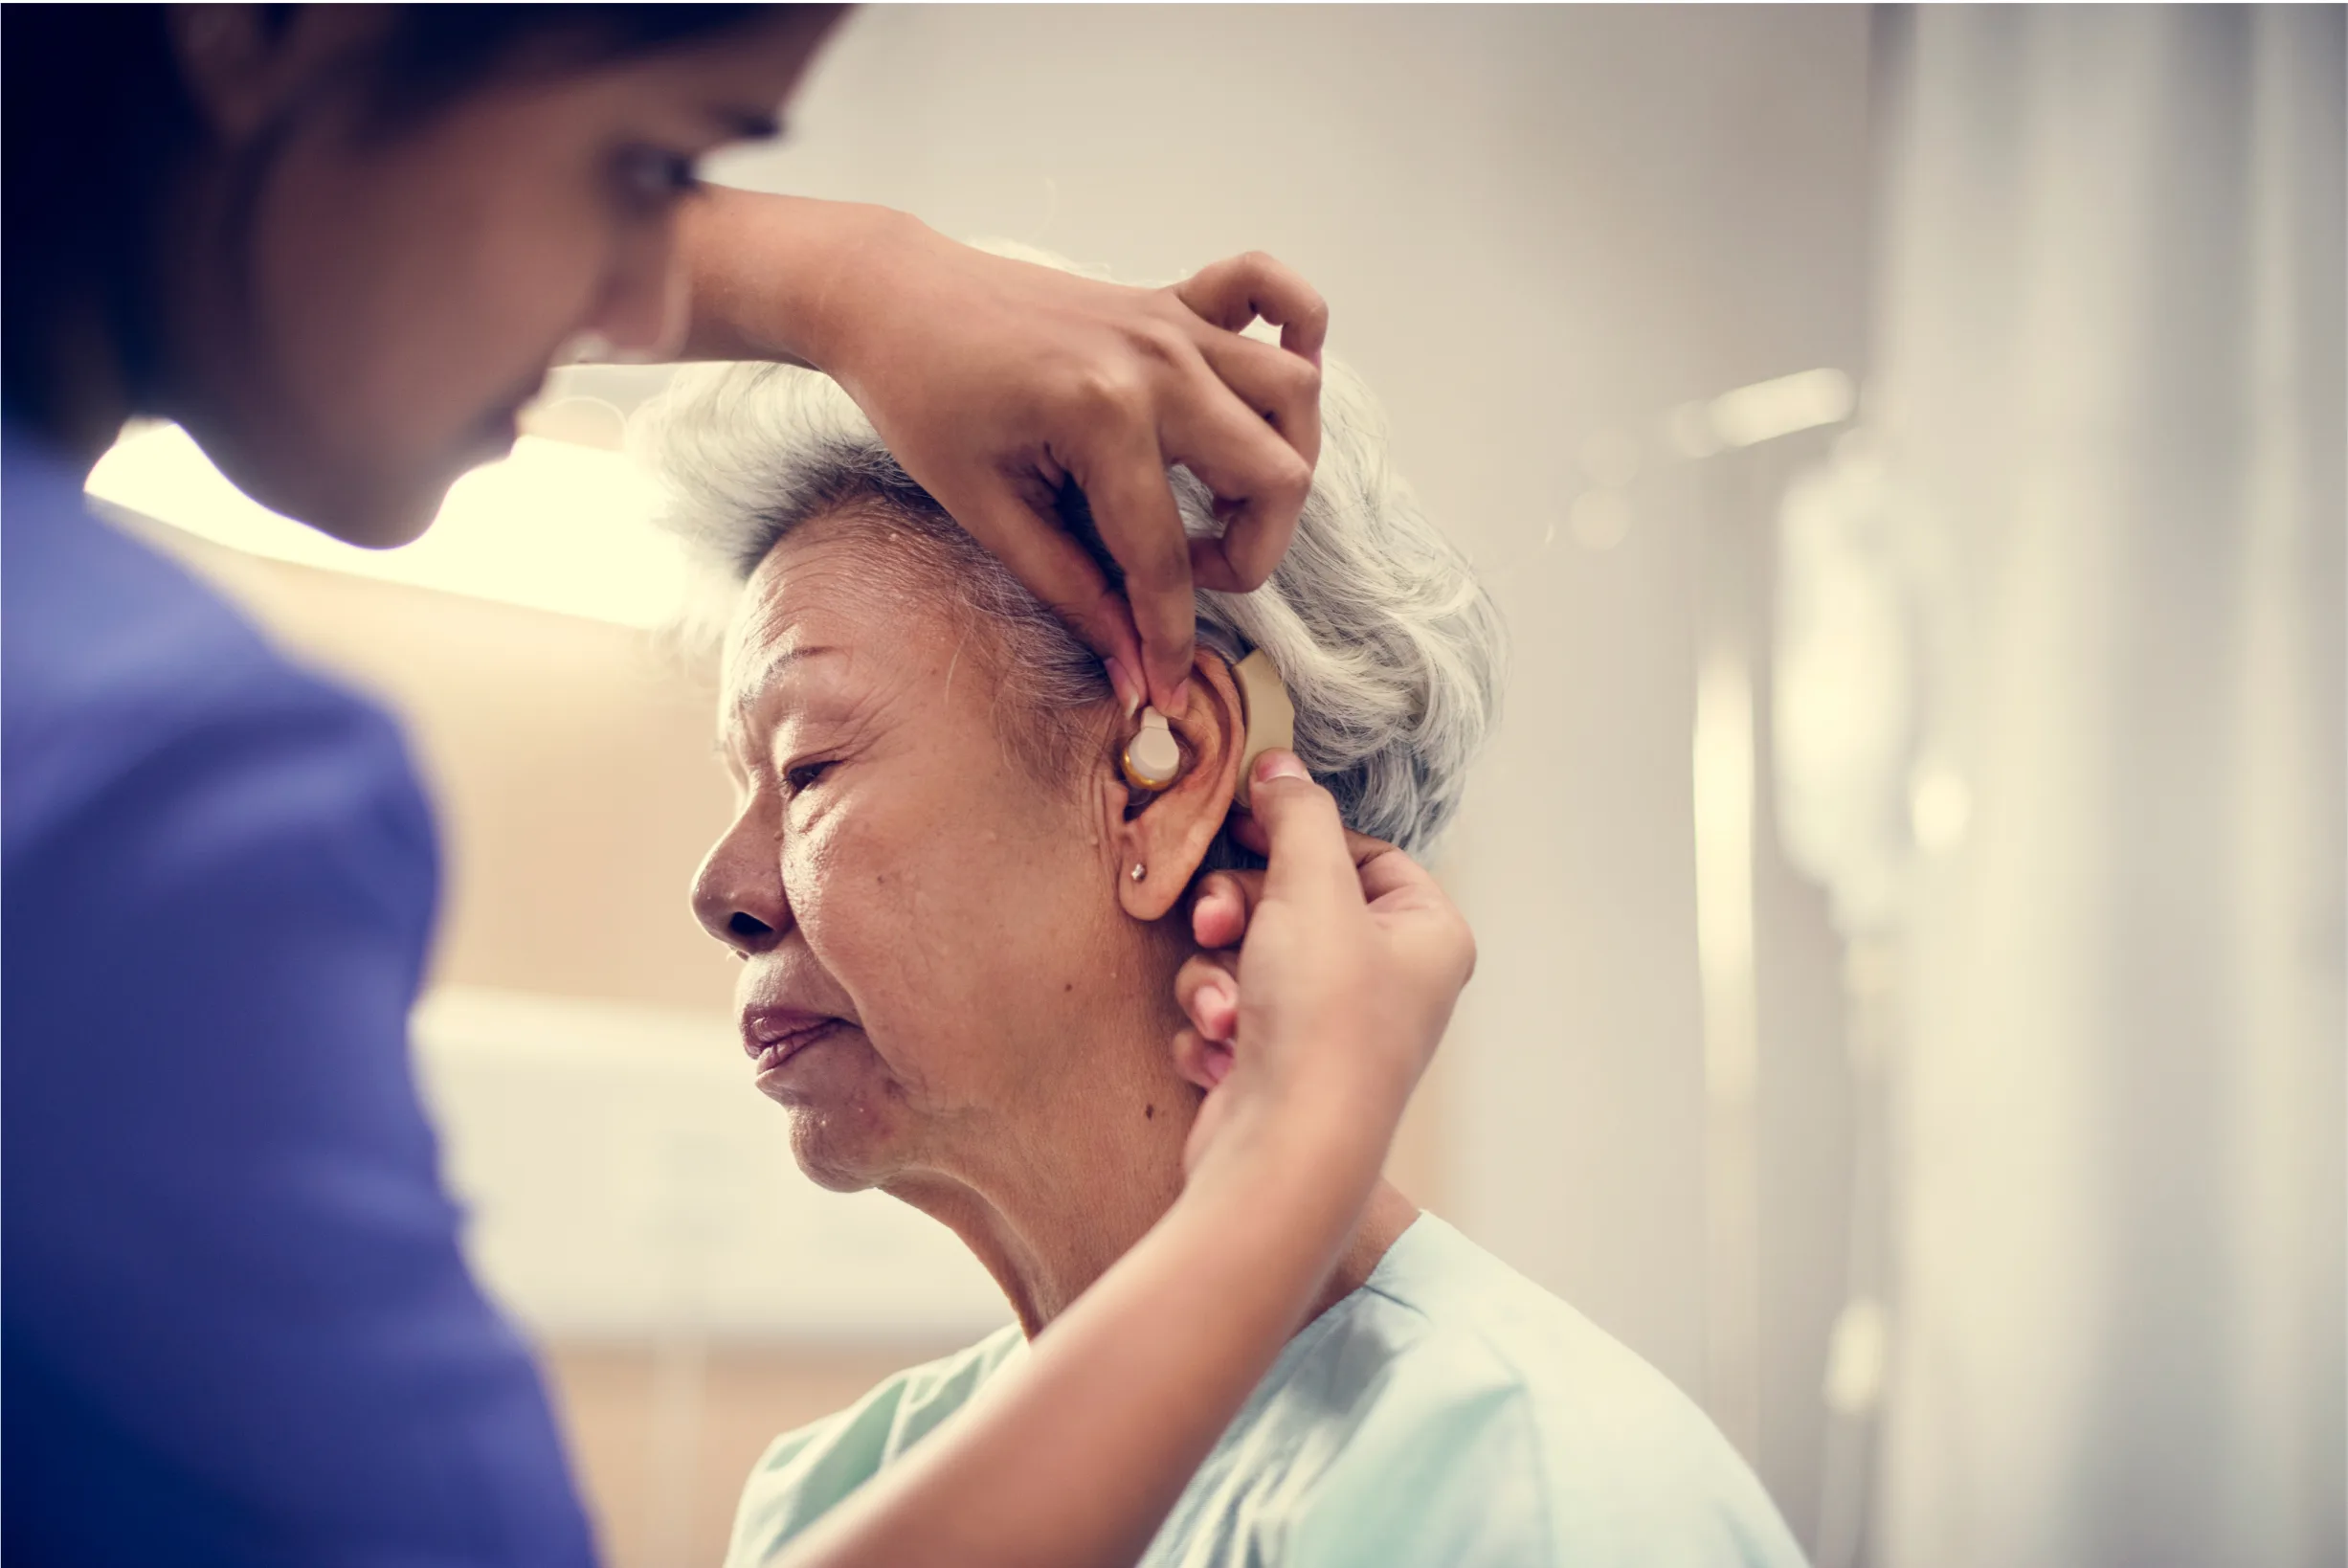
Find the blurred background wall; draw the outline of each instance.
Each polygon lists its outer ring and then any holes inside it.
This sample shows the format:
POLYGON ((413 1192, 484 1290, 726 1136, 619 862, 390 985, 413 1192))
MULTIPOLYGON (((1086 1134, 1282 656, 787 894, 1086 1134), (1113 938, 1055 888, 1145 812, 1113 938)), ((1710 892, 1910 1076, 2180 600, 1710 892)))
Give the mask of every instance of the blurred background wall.
MULTIPOLYGON (((1629 1344, 1708 1405, 1822 1563, 2339 1562, 2339 325, 2309 302, 2338 290, 2338 12, 2280 32, 2201 17, 2148 41, 2152 12, 2027 25, 1938 11, 1918 26, 1854 8, 1422 8, 883 7, 851 17, 792 115, 789 142, 720 162, 724 182, 897 205, 961 237, 1014 239, 1152 282, 1251 247, 1297 265, 1333 304, 1332 343, 1386 401, 1397 461, 1498 594, 1515 643, 1505 721, 1438 866, 1480 932, 1480 974, 1395 1155, 1401 1185, 1629 1344), (2068 566, 1987 571, 2006 595, 1965 600, 1978 650, 2024 609, 2228 661, 2272 612, 2257 583, 2296 585, 2287 632, 2165 730, 2161 686, 2064 687, 2076 649, 2041 639, 2000 654, 2009 685, 2050 704, 2037 725, 1972 732, 1972 753, 1921 746, 1955 671, 1912 558, 1955 559, 1985 539, 2042 543, 2068 566), (2098 1013, 2010 968, 2063 888, 2112 900, 2048 933, 2046 966, 2128 988, 2218 941, 2292 958, 2262 1014, 2219 1007, 2170 1038, 2162 1002, 2098 1013), (2245 737, 2240 715, 2269 691, 2255 841, 2211 837, 2164 877, 2136 877, 2205 801, 2136 787, 2245 737), (2028 472, 2090 430, 2237 486, 2017 502, 1986 478, 2028 472), (2246 397, 2246 374, 2298 423, 2289 495, 2180 433, 2246 397), (2274 229, 2199 338, 2160 335, 2209 275, 2188 238, 2249 222, 2274 229), (2253 862, 2284 897, 2269 925, 2116 923, 2114 909, 2174 909, 2253 862), (2089 1226, 2009 1246, 2059 1195, 2105 1194, 2158 1170, 2164 1139, 2192 1157, 2136 1202, 2055 1206, 2089 1226), (1958 927, 1918 933, 1915 886, 2009 863, 1958 927), (2269 1068, 2213 1143, 2195 1112, 2250 1041, 2269 1068), (2317 146, 2334 150, 2245 206, 2256 146, 2317 146), (2197 389, 2169 415, 2072 395, 2135 378, 2197 389), (2291 374, 2212 367, 2209 348, 2252 340, 2304 347, 2291 374), (2130 1099, 2120 1064, 2145 1036, 2171 1039, 2162 1096, 2130 1099), (2142 732, 2160 747, 2113 746, 2041 790, 2064 734, 2142 732), (1945 1303, 1933 1364, 1903 1358, 1906 1292, 1945 1303), (2147 1370, 2173 1345, 2196 1367, 2243 1347, 2261 1382, 2147 1370), (1918 452, 1945 478, 1934 532, 1885 498, 1914 492, 1918 452), (2078 829, 2133 797, 2170 802, 2078 856, 2078 829), (2133 1267, 2181 1200, 2202 1240, 2133 1267), (2086 1417, 2049 1427, 2033 1401, 2050 1367, 2086 1417), (2067 225, 2117 189, 2158 219, 2067 225), (2279 1490, 2212 1458, 2247 1434, 2279 1490), (2297 58, 2301 107, 2276 120, 2273 62, 2297 58), (2014 276, 2040 279, 2041 311, 1999 314, 2014 276), (2090 1290, 2062 1238, 2109 1243, 2090 1290), (2142 1115, 2136 1155, 2105 1161, 2117 1117, 2142 1115), (1961 1071, 1923 1098, 1914 1053, 1961 1071), (2258 516, 2264 576, 2232 571, 2258 516), (2180 1302, 2166 1316, 2128 1316, 2136 1290, 2180 1302), (2102 302, 2096 332, 2046 334, 2102 302), (2141 598, 2151 580, 2229 586, 2141 598), (2149 1485, 2169 1502, 2115 1526, 2149 1485), (2000 1164, 2021 1127, 2039 1151, 2000 1164)), ((449 920, 417 1044, 486 1275, 546 1347, 610 1554, 631 1566, 713 1560, 743 1472, 766 1439, 1007 1315, 950 1236, 881 1198, 820 1195, 801 1180, 729 1038, 730 967, 686 916, 684 883, 729 807, 708 743, 708 675, 646 631, 287 565, 178 541, 291 642, 385 696, 404 716, 446 813, 449 920)), ((631 371, 567 382, 624 408, 658 380, 631 371)))
POLYGON ((1897 14, 1881 44, 1888 104, 1875 339, 1863 437, 1807 502, 1813 549, 1799 580, 1891 612, 1841 650, 1910 669, 1906 727, 1854 725, 1908 772, 1843 767, 1840 799, 1865 801, 1876 777, 1911 803, 1911 844, 1834 862, 1838 894, 1861 880, 1884 890, 1845 906, 1892 953, 1902 1020, 1890 1074, 1893 1350, 1873 1541, 1886 1563, 2337 1564, 2343 1558, 2343 1292, 2344 752, 2348 752, 2343 555, 2348 157, 2340 9, 1924 10, 1897 14))

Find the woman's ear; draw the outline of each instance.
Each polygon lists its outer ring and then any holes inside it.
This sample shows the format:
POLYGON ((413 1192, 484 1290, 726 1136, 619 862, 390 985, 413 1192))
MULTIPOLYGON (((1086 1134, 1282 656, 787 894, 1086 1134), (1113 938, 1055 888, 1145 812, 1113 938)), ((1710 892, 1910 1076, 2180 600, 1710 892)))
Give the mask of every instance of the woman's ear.
POLYGON ((1230 668, 1219 655, 1201 646, 1197 652, 1184 711, 1165 715, 1182 754, 1181 769, 1166 788, 1153 791, 1136 788, 1125 777, 1118 756, 1142 726, 1139 717, 1123 721, 1111 735, 1118 753, 1107 759, 1111 782, 1103 800, 1110 844, 1116 847, 1119 898, 1124 910, 1137 920, 1156 921, 1174 909, 1222 827, 1234 800, 1245 733, 1243 701, 1230 668))
POLYGON ((202 121, 223 144, 241 145, 279 121, 290 109, 309 99, 329 74, 347 71, 382 38, 388 23, 379 7, 304 6, 279 8, 242 4, 171 6, 167 24, 185 87, 202 121))

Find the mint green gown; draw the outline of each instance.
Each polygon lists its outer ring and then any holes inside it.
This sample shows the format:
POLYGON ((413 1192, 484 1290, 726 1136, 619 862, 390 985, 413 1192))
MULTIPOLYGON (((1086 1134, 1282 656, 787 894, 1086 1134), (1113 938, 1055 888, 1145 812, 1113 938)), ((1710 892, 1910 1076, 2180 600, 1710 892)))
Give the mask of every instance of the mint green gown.
MULTIPOLYGON (((1755 1477, 1700 1410, 1667 1380, 1575 1311, 1433 1217, 1422 1215, 1389 1250, 1367 1282, 1299 1332, 1205 1462, 1141 1561, 1145 1568, 1348 1568, 1375 1564, 1426 1564, 1456 1568, 1696 1568, 1701 1565, 1797 1568, 1802 1556, 1755 1477)), ((1015 1325, 960 1353, 894 1376, 851 1408, 777 1439, 755 1467, 741 1500, 727 1568, 754 1568, 953 1411, 1026 1347, 1015 1325)))

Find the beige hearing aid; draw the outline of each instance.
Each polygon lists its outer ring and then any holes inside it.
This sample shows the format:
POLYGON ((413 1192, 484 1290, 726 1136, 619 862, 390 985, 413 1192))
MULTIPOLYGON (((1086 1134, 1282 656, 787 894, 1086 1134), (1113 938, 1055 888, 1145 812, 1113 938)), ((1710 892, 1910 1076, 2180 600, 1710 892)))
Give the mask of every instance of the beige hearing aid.
POLYGON ((1236 798, 1239 807, 1248 809, 1253 768, 1258 757, 1268 750, 1294 750, 1294 708, 1285 684, 1266 655, 1256 649, 1233 666, 1245 711, 1246 732, 1241 753, 1236 798))
MULTIPOLYGON (((1248 807, 1251 773, 1256 759, 1268 749, 1292 749, 1294 741, 1294 709, 1285 686, 1267 657, 1258 649, 1232 666, 1242 703, 1243 734, 1236 802, 1242 810, 1248 807)), ((1136 789, 1158 791, 1170 786, 1181 771, 1181 751, 1165 716, 1152 706, 1145 706, 1140 713, 1141 728, 1124 750, 1121 769, 1136 789)))
POLYGON ((1122 766, 1129 782, 1138 789, 1156 791, 1165 789, 1180 773, 1181 751, 1165 716, 1152 706, 1145 706, 1140 713, 1141 728, 1123 751, 1122 766))

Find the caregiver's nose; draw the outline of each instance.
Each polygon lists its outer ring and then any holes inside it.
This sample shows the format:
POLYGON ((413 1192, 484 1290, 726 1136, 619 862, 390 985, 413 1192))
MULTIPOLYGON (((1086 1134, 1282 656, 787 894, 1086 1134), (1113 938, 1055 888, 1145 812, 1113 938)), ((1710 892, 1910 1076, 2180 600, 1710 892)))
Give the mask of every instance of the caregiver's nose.
POLYGON ((657 232, 632 236, 615 257, 593 308, 579 331, 582 357, 596 358, 611 356, 633 361, 660 361, 672 357, 682 345, 689 323, 690 283, 674 230, 666 227, 657 232))

